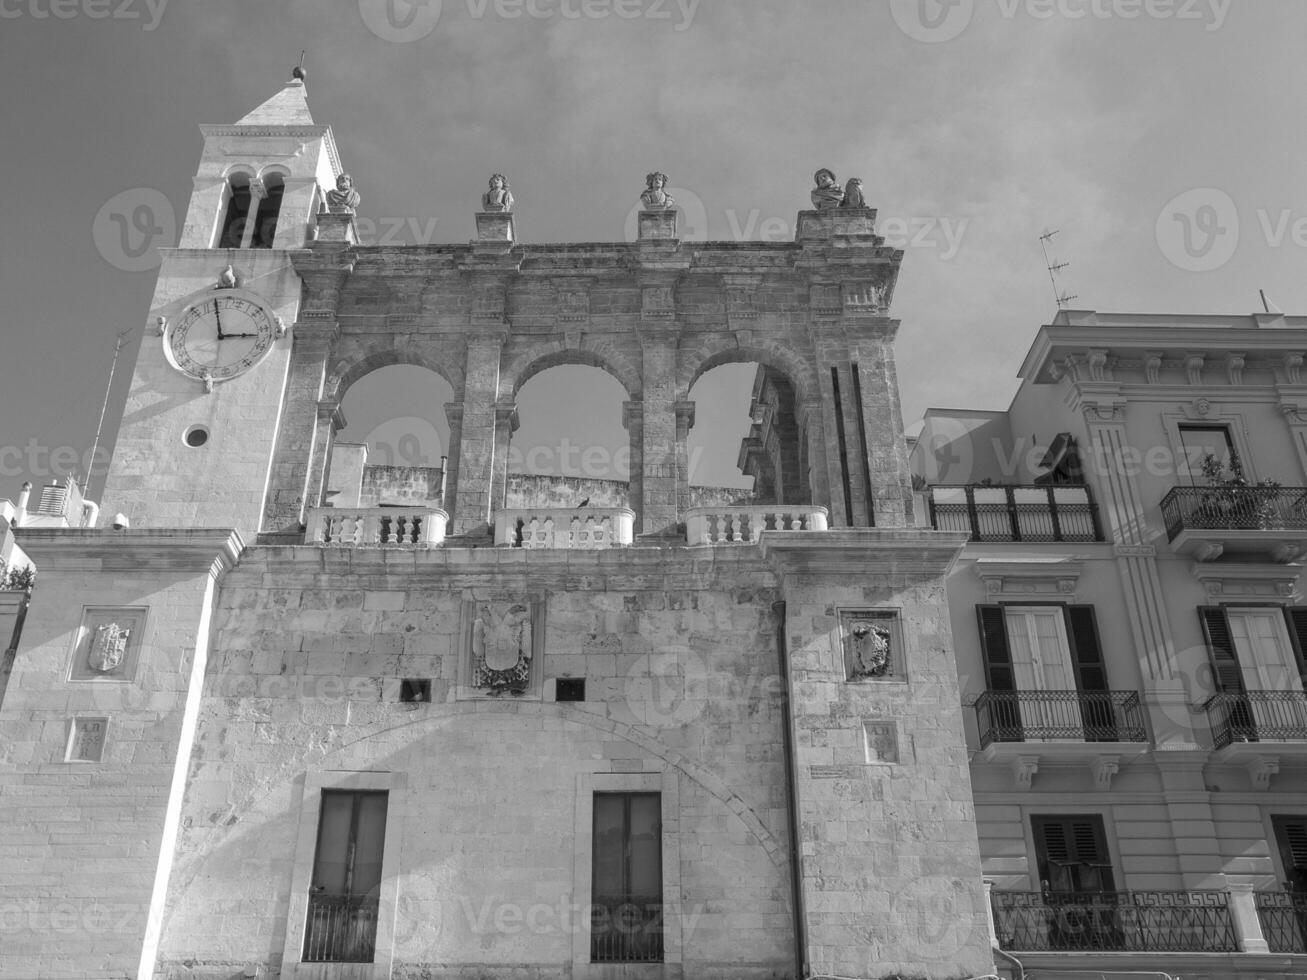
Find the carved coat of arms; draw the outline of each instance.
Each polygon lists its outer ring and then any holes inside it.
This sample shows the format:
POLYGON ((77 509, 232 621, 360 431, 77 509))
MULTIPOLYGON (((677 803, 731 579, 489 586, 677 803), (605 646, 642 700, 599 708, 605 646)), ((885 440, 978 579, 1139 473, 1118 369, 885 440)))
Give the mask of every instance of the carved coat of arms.
POLYGON ((529 681, 533 642, 532 609, 530 603, 502 603, 486 602, 478 605, 472 627, 473 686, 498 694, 507 691, 517 695, 525 692, 529 681))
POLYGON ((868 677, 884 677, 889 670, 891 663, 891 629, 882 621, 855 619, 850 624, 849 634, 846 641, 849 645, 851 673, 851 678, 868 677))
POLYGON ((97 626, 92 636, 88 658, 88 664, 93 670, 103 673, 111 672, 121 666, 126 656, 127 646, 132 631, 130 627, 122 626, 117 621, 97 626))

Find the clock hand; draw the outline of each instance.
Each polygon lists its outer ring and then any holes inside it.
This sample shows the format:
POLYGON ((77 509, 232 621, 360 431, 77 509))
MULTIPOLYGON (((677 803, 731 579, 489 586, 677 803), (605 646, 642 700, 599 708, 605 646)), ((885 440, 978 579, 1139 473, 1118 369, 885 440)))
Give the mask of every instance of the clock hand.
POLYGON ((223 339, 238 338, 254 338, 259 335, 256 333, 228 333, 223 335, 223 339))
POLYGON ((217 300, 215 300, 215 317, 217 324, 217 340, 220 341, 231 335, 225 335, 222 329, 221 322, 219 304, 217 300))

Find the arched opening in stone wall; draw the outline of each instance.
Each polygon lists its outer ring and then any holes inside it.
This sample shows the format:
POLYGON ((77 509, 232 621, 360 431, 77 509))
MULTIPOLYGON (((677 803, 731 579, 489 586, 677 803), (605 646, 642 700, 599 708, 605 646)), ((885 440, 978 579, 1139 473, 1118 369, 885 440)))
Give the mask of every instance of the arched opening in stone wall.
POLYGON ((694 404, 694 424, 687 437, 687 464, 690 507, 729 503, 796 504, 811 502, 806 449, 798 425, 798 407, 794 385, 782 371, 759 363, 747 361, 720 365, 703 373, 691 387, 688 400, 694 404))
POLYGON ((629 434, 623 423, 624 405, 630 397, 621 383, 604 369, 582 364, 563 364, 535 373, 519 387, 516 398, 518 429, 512 435, 508 451, 505 505, 509 508, 563 508, 584 505, 593 508, 635 506, 630 498, 631 447, 629 434))
POLYGON ((452 497, 453 487, 447 480, 447 457, 453 456, 457 447, 450 448, 450 429, 445 406, 455 400, 451 384, 434 371, 416 365, 391 364, 365 374, 346 389, 340 407, 346 426, 336 433, 327 477, 326 498, 327 506, 369 508, 388 507, 445 507, 446 490, 452 497))

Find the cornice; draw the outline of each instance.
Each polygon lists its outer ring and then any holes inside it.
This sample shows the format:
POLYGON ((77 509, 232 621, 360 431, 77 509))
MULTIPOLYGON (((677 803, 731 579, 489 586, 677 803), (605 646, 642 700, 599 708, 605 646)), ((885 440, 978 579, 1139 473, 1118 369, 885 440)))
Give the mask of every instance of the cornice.
POLYGON ((220 577, 237 563, 245 547, 242 537, 236 529, 141 529, 137 530, 20 528, 15 531, 16 540, 42 574, 52 571, 109 573, 132 575, 170 573, 209 573, 220 577))
POLYGON ((783 579, 793 576, 894 575, 920 577, 946 576, 971 536, 965 532, 951 532, 906 528, 847 528, 823 531, 763 531, 759 545, 762 556, 783 579))

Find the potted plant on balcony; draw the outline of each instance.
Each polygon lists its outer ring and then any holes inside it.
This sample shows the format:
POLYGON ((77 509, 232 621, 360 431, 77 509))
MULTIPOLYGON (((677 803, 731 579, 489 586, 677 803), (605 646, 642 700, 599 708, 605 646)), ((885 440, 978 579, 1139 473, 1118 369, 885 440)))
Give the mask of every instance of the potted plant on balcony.
POLYGON ((1283 527, 1283 521, 1276 504, 1276 494, 1269 492, 1256 492, 1278 489, 1281 485, 1277 480, 1265 478, 1253 483, 1247 478, 1237 453, 1231 451, 1228 467, 1210 451, 1200 460, 1200 471, 1207 483, 1194 516, 1202 527, 1223 528, 1251 526, 1260 529, 1271 529, 1283 527))

